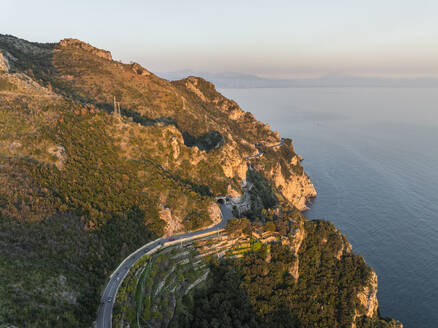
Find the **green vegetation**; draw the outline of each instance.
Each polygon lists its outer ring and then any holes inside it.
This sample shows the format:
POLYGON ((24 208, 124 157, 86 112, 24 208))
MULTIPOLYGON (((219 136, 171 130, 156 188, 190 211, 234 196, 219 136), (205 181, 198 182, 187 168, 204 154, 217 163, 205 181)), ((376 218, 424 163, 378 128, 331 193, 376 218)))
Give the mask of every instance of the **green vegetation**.
POLYGON ((64 103, 56 104, 49 103, 47 111, 29 111, 19 115, 16 110, 33 99, 22 98, 9 103, 0 113, 6 119, 2 121, 1 137, 19 141, 24 145, 13 148, 17 155, 11 158, 3 156, 10 154, 10 147, 2 150, 2 171, 0 189, 0 211, 11 218, 2 218, 0 243, 1 275, 0 297, 1 301, 0 322, 30 327, 57 326, 61 321, 64 327, 85 326, 94 321, 101 291, 109 274, 128 254, 156 236, 161 235, 164 222, 160 220, 158 210, 161 201, 175 213, 182 213, 187 226, 196 228, 209 222, 206 208, 211 202, 210 198, 201 194, 202 188, 196 183, 163 168, 145 153, 140 159, 123 158, 118 138, 109 133, 114 123, 111 117, 103 113, 93 113, 73 104, 64 103), (45 155, 48 145, 62 145, 65 157, 61 169, 53 165, 58 159, 45 155), (55 109, 58 120, 48 125, 46 117, 52 115, 55 109))
POLYGON ((4 79, 0 78, 0 91, 12 91, 17 90, 17 86, 16 85, 11 83, 6 79, 4 79))
POLYGON ((299 160, 297 160, 295 164, 292 164, 292 159, 297 156, 294 150, 291 139, 284 139, 284 143, 281 147, 271 148, 267 147, 259 146, 260 150, 263 151, 264 155, 258 158, 257 161, 262 164, 266 172, 270 171, 274 166, 280 165, 281 172, 285 179, 289 179, 292 174, 299 175, 304 174, 304 170, 299 160))
POLYGON ((265 223, 264 228, 267 231, 272 231, 270 232, 276 231, 276 227, 274 223, 270 221, 269 221, 265 223))
POLYGON ((266 215, 265 217, 263 210, 266 209, 270 209, 274 207, 278 204, 278 200, 274 192, 270 182, 263 175, 258 172, 254 170, 247 170, 247 180, 253 184, 252 188, 250 189, 251 205, 251 211, 245 215, 252 220, 259 218, 265 219, 266 215))
MULTIPOLYGON (((67 159, 62 170, 50 165, 36 165, 32 162, 23 163, 23 169, 29 172, 40 186, 49 190, 55 207, 59 212, 74 209, 78 214, 88 218, 90 227, 101 224, 106 216, 121 215, 134 206, 138 206, 142 210, 148 213, 147 223, 150 229, 159 234, 163 227, 163 222, 159 219, 157 207, 161 193, 171 189, 175 195, 186 198, 189 202, 186 210, 188 214, 206 207, 209 200, 193 191, 192 185, 181 183, 181 180, 172 179, 167 172, 162 169, 160 165, 156 165, 144 154, 145 160, 120 160, 120 149, 115 139, 108 133, 107 126, 111 124, 111 117, 102 114, 96 115, 91 114, 79 115, 66 113, 61 121, 56 125, 44 131, 44 137, 62 145, 65 149, 67 159), (147 176, 139 178, 138 171, 147 172, 147 176)), ((177 204, 169 203, 168 207, 175 211, 177 204)), ((198 225, 203 223, 198 221, 192 224, 198 225)))
POLYGON ((228 233, 227 234, 232 236, 235 235, 243 234, 250 235, 251 233, 252 228, 251 223, 248 219, 244 218, 239 219, 233 218, 227 222, 227 224, 224 230, 228 233))
POLYGON ((210 269, 211 271, 206 288, 198 289, 184 298, 184 302, 180 306, 170 326, 173 328, 224 327, 257 327, 258 319, 255 312, 252 308, 249 297, 245 289, 242 285, 238 274, 233 266, 223 263, 211 265, 210 269))
MULTIPOLYGON (((351 327, 355 312, 360 306, 357 296, 358 291, 368 284, 370 269, 360 256, 344 251, 338 259, 337 254, 345 245, 346 241, 330 222, 322 221, 308 221, 303 221, 306 234, 296 259, 288 246, 277 243, 265 245, 259 243, 257 247, 251 247, 251 251, 247 251, 242 259, 212 264, 210 268, 211 272, 206 286, 195 290, 192 297, 185 299, 184 307, 181 307, 174 320, 174 327, 347 327, 351 327), (299 263, 299 280, 295 279, 291 272, 297 259, 299 263)), ((390 321, 385 319, 364 317, 358 320, 357 327, 389 327, 390 321)), ((293 231, 298 225, 292 224, 289 231, 293 231)))
POLYGON ((191 147, 196 146, 202 150, 209 151, 220 146, 224 143, 224 139, 222 135, 217 131, 211 131, 196 138, 191 135, 187 132, 183 133, 184 142, 187 146, 191 147))
POLYGON ((25 72, 37 81, 42 81, 48 77, 49 75, 54 73, 54 69, 51 63, 52 56, 50 51, 54 48, 55 44, 51 43, 42 43, 30 42, 23 40, 21 40, 9 35, 0 35, 0 49, 7 51, 10 54, 16 59, 18 59, 9 64, 13 64, 10 70, 12 72, 25 72))
POLYGON ((186 245, 182 248, 176 246, 165 249, 154 255, 144 257, 133 266, 119 289, 113 313, 113 327, 124 327, 128 322, 131 327, 145 326, 167 326, 174 313, 175 307, 179 304, 186 293, 196 284, 201 282, 201 277, 206 274, 207 267, 202 259, 196 259, 197 252, 192 245, 186 245))
MULTIPOLYGON (((253 115, 248 112, 243 114, 238 121, 229 118, 229 111, 240 111, 239 106, 233 101, 227 99, 217 92, 213 84, 198 77, 191 77, 178 81, 173 81, 172 84, 184 98, 187 101, 185 106, 181 101, 181 109, 172 115, 177 123, 179 128, 194 137, 198 137, 207 134, 211 131, 218 131, 223 137, 229 133, 235 140, 240 138, 245 140, 251 144, 255 144, 265 139, 274 138, 273 132, 265 127, 262 123, 256 121, 253 115), (197 93, 192 90, 197 89, 197 93), (209 120, 204 119, 209 116, 209 120), (192 84, 194 88, 189 87, 192 84), (203 95, 200 98, 199 94, 203 95)), ((246 143, 239 143, 238 148, 244 154, 252 151, 246 143)), ((227 137, 224 137, 227 143, 227 137)))
POLYGON ((52 327, 56 326, 71 327, 87 326, 90 322, 94 321, 99 301, 101 289, 112 270, 130 253, 151 239, 157 238, 144 225, 145 213, 134 207, 126 216, 109 218, 99 230, 87 230, 85 220, 72 213, 64 213, 47 219, 40 223, 22 222, 0 217, 0 289, 0 322, 6 322, 12 325, 31 327, 52 327))
MULTIPOLYGON (((180 81, 168 82, 134 64, 124 64, 98 56, 99 50, 80 42, 64 42, 60 44, 40 44, 0 35, 0 49, 15 57, 9 74, 4 72, 0 79, 1 100, 0 111, 0 324, 28 327, 89 327, 95 319, 101 292, 109 275, 126 256, 142 245, 162 234, 166 223, 159 218, 163 208, 169 209, 173 220, 180 220, 186 229, 197 229, 210 223, 209 208, 214 202, 213 195, 226 195, 230 186, 238 191, 240 179, 230 154, 244 157, 254 152, 253 144, 258 144, 264 155, 252 161, 255 170, 249 170, 247 178, 253 185, 250 192, 252 203, 248 218, 231 220, 226 229, 230 235, 247 234, 246 238, 229 252, 230 257, 244 257, 219 263, 209 255, 211 273, 205 283, 198 281, 208 270, 191 245, 178 250, 172 249, 138 262, 122 285, 114 312, 115 323, 124 322, 136 327, 137 322, 176 327, 351 327, 353 311, 358 307, 356 294, 367 282, 369 270, 361 257, 345 251, 346 241, 332 225, 323 221, 307 222, 296 209, 281 198, 267 173, 279 167, 285 180, 304 173, 289 139, 276 150, 260 145, 278 142, 278 136, 249 113, 243 113, 237 104, 219 94, 212 84, 200 78, 191 77, 180 81), (268 230, 271 240, 282 242, 268 245, 249 237, 251 232, 268 230), (295 242, 294 235, 302 228, 305 236, 297 254, 290 245, 295 242), (111 115, 114 96, 120 102, 122 118, 111 115), (199 288, 190 289, 195 281, 199 288), (299 259, 298 272, 294 271, 299 259)), ((359 318, 357 328, 386 327, 387 319, 359 318)))

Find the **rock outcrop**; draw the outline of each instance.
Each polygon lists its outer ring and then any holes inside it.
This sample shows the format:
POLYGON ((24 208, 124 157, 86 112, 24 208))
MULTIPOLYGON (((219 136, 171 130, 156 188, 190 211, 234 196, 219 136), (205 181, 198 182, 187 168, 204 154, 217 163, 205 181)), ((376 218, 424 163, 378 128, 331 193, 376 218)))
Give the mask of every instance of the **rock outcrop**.
MULTIPOLYGON (((143 76, 149 76, 151 73, 140 65, 139 64, 134 62, 134 63, 131 64, 131 69, 137 74, 143 76)), ((111 58, 111 55, 110 56, 111 58)))
POLYGON ((60 41, 59 44, 60 47, 66 47, 64 48, 70 47, 79 48, 91 53, 96 56, 109 60, 112 60, 111 52, 109 51, 104 50, 91 46, 91 45, 79 40, 71 38, 67 38, 60 41))
MULTIPOLYGON (((326 247, 332 240, 326 236, 313 240, 305 219, 290 203, 300 210, 305 210, 307 201, 316 196, 316 191, 300 162, 302 158, 294 152, 291 140, 284 140, 266 124, 257 121, 251 113, 243 111, 235 102, 222 96, 211 83, 196 77, 170 82, 154 75, 137 63, 125 64, 112 60, 111 53, 75 39, 65 39, 57 44, 40 44, 0 34, 0 64, 2 95, 4 140, 0 141, 0 214, 19 221, 33 221, 32 230, 51 232, 41 238, 29 229, 29 243, 25 243, 19 259, 22 263, 11 271, 11 275, 21 268, 34 265, 27 255, 32 251, 44 252, 52 262, 75 270, 65 270, 66 278, 60 277, 57 288, 72 286, 58 295, 62 303, 48 298, 28 312, 42 323, 47 322, 46 313, 38 310, 44 307, 61 304, 56 315, 66 311, 62 301, 70 305, 66 317, 74 318, 74 314, 90 304, 81 302, 99 297, 100 286, 96 283, 101 278, 100 269, 110 272, 107 259, 115 253, 94 243, 87 247, 89 227, 95 229, 110 223, 109 228, 100 230, 108 244, 120 241, 120 229, 125 229, 119 257, 127 253, 128 247, 135 249, 148 236, 147 231, 170 236, 188 229, 203 229, 221 222, 220 210, 213 197, 226 194, 238 198, 250 167, 264 176, 263 182, 270 194, 279 197, 278 207, 270 209, 273 220, 286 206, 294 216, 275 229, 288 231, 280 236, 277 230, 260 235, 260 242, 268 244, 279 242, 290 247, 293 256, 285 269, 297 280, 305 278, 307 261, 303 260, 309 241, 320 240, 315 245, 320 253, 334 250, 329 254, 334 261, 342 261, 352 248, 344 238, 341 246, 326 247), (81 276, 90 275, 89 285, 82 286, 68 276, 77 269, 81 276), (58 220, 72 212, 82 214, 81 221, 66 220, 76 225, 58 224, 58 220), (112 108, 115 96, 120 103, 121 111, 117 117, 107 114, 112 108), (55 257, 57 251, 67 249, 62 258, 55 257), (205 142, 186 143, 188 137, 205 142), (53 241, 55 246, 47 242, 52 236, 61 238, 53 241), (57 212, 63 217, 51 219, 57 212)), ((359 304, 355 319, 364 316, 372 318, 377 317, 377 276, 372 272, 368 283, 356 287, 350 295, 356 295, 359 304)), ((0 249, 8 250, 22 240, 19 226, 28 227, 24 224, 15 226, 10 231, 15 234, 0 249)), ((251 241, 248 235, 244 241, 228 240, 228 248, 238 242, 251 249, 251 241)), ((23 286, 34 286, 23 273, 23 286)), ((251 196, 238 199, 247 207, 251 196)), ((19 312, 22 301, 9 305, 19 312)), ((84 320, 90 323, 95 313, 91 311, 84 320)), ((275 262, 275 256, 269 252, 266 261, 275 262)), ((243 257, 238 249, 233 256, 243 257)), ((14 253, 11 262, 19 263, 14 253)))
POLYGON ((224 173, 227 177, 232 178, 236 177, 240 180, 246 179, 246 174, 248 169, 247 164, 245 160, 241 155, 236 152, 236 146, 229 143, 223 146, 221 150, 222 154, 223 154, 222 161, 221 165, 224 173))
POLYGON ((292 243, 290 244, 291 250, 293 253, 295 257, 295 261, 293 265, 289 269, 289 273, 293 276, 296 281, 298 281, 299 277, 299 258, 298 253, 300 249, 301 245, 303 241, 306 236, 306 231, 305 231, 303 222, 300 222, 299 227, 298 227, 293 235, 292 239, 292 243))
POLYGON ((378 306, 377 293, 377 276, 375 272, 371 271, 368 281, 367 285, 363 287, 361 291, 357 295, 360 304, 364 310, 363 314, 368 317, 373 317, 377 315, 378 306))
POLYGON ((276 165, 270 172, 275 185, 288 200, 296 206, 299 210, 303 211, 308 209, 307 204, 312 198, 316 197, 316 191, 314 186, 311 182, 309 177, 304 173, 301 175, 296 175, 286 178, 282 173, 280 165, 276 165))
POLYGON ((10 66, 9 67, 9 62, 5 55, 1 52, 0 53, 0 72, 6 72, 6 74, 9 70, 10 66))
POLYGON ((359 302, 359 306, 355 310, 354 318, 353 321, 352 328, 356 328, 356 324, 357 318, 362 317, 360 316, 365 316, 369 318, 374 318, 378 316, 377 284, 377 276, 375 272, 371 270, 369 278, 365 286, 363 286, 357 294, 357 298, 359 302))
POLYGON ((47 150, 49 154, 50 154, 56 158, 55 162, 55 166, 60 170, 64 167, 64 164, 67 159, 67 157, 64 146, 59 145, 56 145, 49 147, 47 150))
POLYGON ((201 90, 197 87, 198 83, 198 79, 194 77, 190 77, 186 79, 186 83, 185 84, 188 90, 189 90, 195 94, 198 98, 204 102, 208 101, 207 100, 207 99, 201 90))
POLYGON ((181 222, 181 218, 177 217, 178 216, 172 215, 171 209, 162 206, 161 210, 160 211, 160 217, 166 224, 164 231, 163 237, 167 238, 166 237, 174 235, 174 234, 179 232, 184 231, 184 227, 181 222))
POLYGON ((208 208, 208 212, 212 222, 211 226, 213 226, 217 224, 221 221, 221 212, 219 207, 217 203, 212 203, 208 208))
POLYGON ((260 147, 260 156, 251 159, 251 164, 258 172, 262 172, 265 177, 272 182, 276 189, 283 195, 285 199, 292 203, 295 207, 302 211, 307 210, 307 204, 312 198, 316 197, 317 193, 315 188, 300 163, 299 156, 295 153, 291 139, 285 139, 281 146, 271 145, 265 145, 260 147))

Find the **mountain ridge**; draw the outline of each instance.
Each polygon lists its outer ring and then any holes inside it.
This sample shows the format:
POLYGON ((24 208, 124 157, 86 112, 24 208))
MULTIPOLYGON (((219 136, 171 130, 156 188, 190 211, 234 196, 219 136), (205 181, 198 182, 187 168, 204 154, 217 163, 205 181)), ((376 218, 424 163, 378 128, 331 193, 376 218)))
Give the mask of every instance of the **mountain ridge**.
MULTIPOLYGON (((289 138, 282 141, 277 133, 216 91, 213 84, 201 78, 193 77, 171 82, 160 78, 138 64, 125 64, 112 60, 111 53, 74 39, 65 39, 58 43, 43 44, 30 42, 9 36, 0 35, 0 119, 0 211, 1 239, 0 258, 3 263, 0 288, 0 322, 29 326, 57 326, 61 320, 64 326, 92 326, 104 282, 116 266, 135 249, 160 235, 193 230, 210 225, 217 219, 218 206, 214 197, 227 195, 238 201, 243 193, 242 186, 247 179, 255 186, 251 189, 251 207, 235 216, 248 216, 255 225, 276 222, 279 228, 292 225, 291 218, 278 216, 283 208, 294 214, 306 209, 306 203, 316 195, 315 188, 306 174, 289 138), (280 147, 269 147, 281 142, 280 147)), ((371 316, 364 319, 367 324, 379 319, 375 310, 371 316)), ((360 322, 348 314, 347 321, 360 322)), ((316 248, 315 252, 322 255, 324 248, 316 248)), ((308 229, 314 229, 314 223, 308 223, 308 229)))

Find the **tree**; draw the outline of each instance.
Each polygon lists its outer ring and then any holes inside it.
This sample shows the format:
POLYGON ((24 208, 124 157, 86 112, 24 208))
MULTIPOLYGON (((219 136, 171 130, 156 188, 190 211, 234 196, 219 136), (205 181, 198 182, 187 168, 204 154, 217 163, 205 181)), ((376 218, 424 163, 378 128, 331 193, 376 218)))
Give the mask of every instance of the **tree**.
POLYGON ((264 227, 266 231, 274 232, 276 231, 276 227, 274 223, 271 221, 269 221, 264 224, 264 227))
POLYGON ((226 232, 230 235, 235 235, 243 233, 248 235, 251 234, 252 227, 251 223, 247 218, 237 219, 234 218, 229 220, 225 228, 226 232))

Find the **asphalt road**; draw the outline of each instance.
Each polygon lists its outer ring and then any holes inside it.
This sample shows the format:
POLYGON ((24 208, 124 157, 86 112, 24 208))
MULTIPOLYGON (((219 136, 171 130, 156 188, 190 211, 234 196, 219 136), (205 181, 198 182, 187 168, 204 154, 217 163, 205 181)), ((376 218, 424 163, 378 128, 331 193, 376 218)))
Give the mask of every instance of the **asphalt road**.
MULTIPOLYGON (((261 151, 260 150, 257 154, 253 155, 252 155, 245 157, 245 160, 254 159, 252 158, 257 158, 263 155, 263 152, 261 151)), ((282 137, 281 140, 279 144, 277 144, 267 147, 269 148, 273 148, 281 146, 284 144, 284 140, 282 137)))
MULTIPOLYGON (((214 226, 206 229, 170 237, 165 239, 161 238, 157 239, 152 242, 145 245, 130 255, 124 260, 123 265, 120 265, 112 275, 103 292, 98 310, 97 321, 97 328, 108 328, 112 326, 112 311, 114 302, 117 292, 119 286, 125 277, 132 265, 135 264, 138 259, 148 252, 162 243, 170 240, 168 239, 177 240, 192 237, 206 233, 223 229, 230 218, 232 218, 232 213, 230 209, 221 203, 220 207, 222 215, 222 219, 221 222, 214 226)), ((262 156, 263 152, 259 151, 256 155, 246 157, 246 160, 262 156)), ((270 146, 269 148, 274 148, 284 144, 284 139, 282 138, 279 144, 270 146)))
POLYGON ((112 325, 112 310, 118 288, 128 272, 132 265, 146 253, 156 247, 160 244, 170 240, 168 239, 177 240, 197 236, 208 232, 217 231, 225 228, 226 224, 232 217, 232 211, 225 205, 220 205, 220 209, 222 214, 222 220, 216 225, 206 229, 174 236, 165 239, 161 238, 157 239, 152 242, 145 245, 134 252, 127 257, 122 265, 117 268, 110 278, 101 297, 101 302, 98 309, 97 322, 97 328, 110 328, 112 325))

